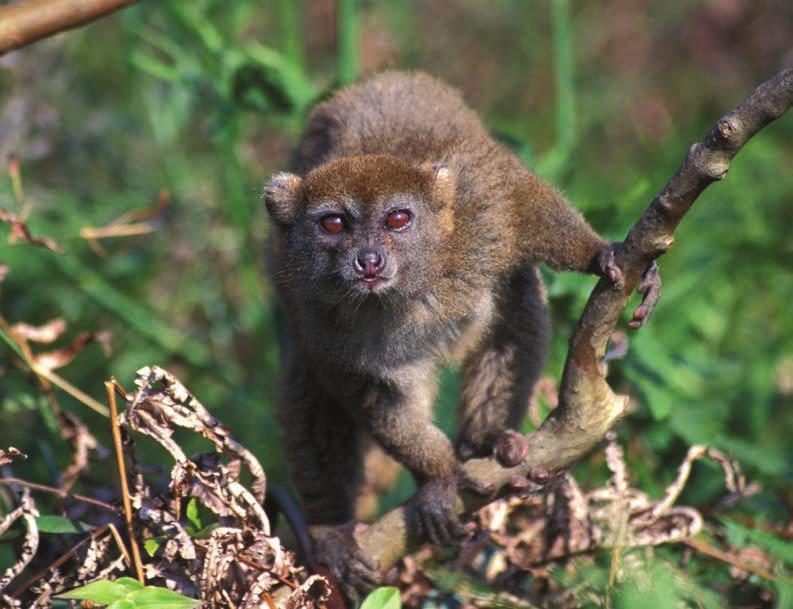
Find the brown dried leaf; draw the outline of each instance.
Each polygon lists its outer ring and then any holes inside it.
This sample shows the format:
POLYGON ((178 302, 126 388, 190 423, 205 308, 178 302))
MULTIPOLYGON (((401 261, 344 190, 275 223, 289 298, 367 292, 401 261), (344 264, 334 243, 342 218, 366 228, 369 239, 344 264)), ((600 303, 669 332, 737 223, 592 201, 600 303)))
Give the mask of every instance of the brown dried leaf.
POLYGON ((98 332, 83 332, 79 334, 70 345, 58 349, 45 352, 35 355, 34 360, 38 365, 48 370, 52 370, 60 368, 68 364, 81 352, 89 345, 94 342, 98 342, 101 346, 106 356, 110 356, 111 350, 110 341, 111 335, 109 331, 102 331, 98 332))
POLYGON ((0 221, 8 225, 11 229, 8 240, 8 242, 12 244, 18 241, 23 241, 43 247, 57 253, 64 253, 64 250, 51 239, 34 237, 31 233, 25 222, 20 219, 14 214, 0 209, 0 221))
POLYGON ((114 225, 132 222, 138 222, 159 217, 163 213, 170 203, 171 193, 166 189, 162 189, 158 194, 157 201, 153 206, 139 210, 128 212, 110 224, 114 225))
MULTIPOLYGON (((753 488, 742 476, 736 463, 718 451, 694 445, 680 466, 677 477, 659 501, 630 486, 630 476, 622 449, 611 434, 605 460, 613 475, 607 485, 584 492, 569 473, 549 484, 545 495, 534 494, 524 497, 512 497, 491 503, 476 513, 476 520, 482 532, 462 544, 459 555, 449 567, 469 571, 472 575, 506 591, 525 592, 527 586, 539 585, 537 577, 552 585, 538 570, 542 565, 550 565, 604 547, 619 547, 621 559, 613 565, 614 576, 619 578, 631 556, 625 549, 681 541, 695 547, 693 538, 704 526, 701 514, 691 507, 675 505, 689 477, 693 460, 706 457, 716 460, 724 470, 726 484, 732 496, 743 497, 753 488)), ((424 572, 417 554, 402 567, 407 575, 409 606, 420 606, 434 588, 431 584, 425 586, 414 583, 424 572)), ((539 595, 548 600, 555 593, 545 588, 539 595)))
MULTIPOLYGON (((139 389, 122 419, 132 428, 156 438, 174 457, 178 463, 187 460, 184 454, 169 438, 170 433, 163 433, 161 421, 199 433, 213 443, 218 451, 228 456, 231 460, 238 459, 245 463, 253 479, 251 486, 255 503, 263 504, 266 485, 266 479, 263 468, 253 454, 233 439, 228 429, 224 426, 171 374, 157 366, 143 368, 137 372, 136 384, 139 389)), ((254 508, 260 518, 264 516, 263 510, 254 508)))
POLYGON ((331 590, 330 585, 324 577, 317 575, 312 575, 297 589, 288 598, 285 605, 285 609, 307 609, 317 607, 330 600, 331 590))
POLYGON ((613 487, 615 492, 620 496, 626 493, 629 487, 628 479, 627 466, 625 462, 623 449, 616 441, 616 433, 612 431, 606 435, 607 445, 605 452, 606 465, 612 473, 610 482, 613 487))
POLYGON ((66 329, 67 325, 64 319, 59 317, 38 326, 31 325, 23 322, 12 325, 10 328, 11 333, 19 340, 26 340, 32 342, 45 344, 53 342, 59 338, 66 329))
POLYGON ((107 254, 99 241, 101 239, 137 236, 145 235, 157 231, 157 221, 170 202, 170 193, 166 190, 160 190, 156 204, 151 207, 126 213, 103 227, 83 227, 80 231, 80 236, 88 241, 92 248, 101 255, 107 254))
MULTIPOLYGON (((134 491, 131 495, 133 509, 143 537, 160 539, 158 548, 146 566, 146 575, 164 580, 168 586, 186 595, 200 598, 204 609, 239 609, 243 607, 260 607, 266 598, 277 599, 278 606, 283 606, 292 589, 298 589, 305 574, 294 562, 294 556, 283 549, 279 540, 269 535, 269 523, 262 507, 266 481, 263 470, 253 455, 231 437, 229 433, 178 380, 165 370, 147 367, 139 371, 135 382, 139 389, 133 394, 125 394, 128 406, 121 416, 123 444, 133 466, 134 491), (166 492, 156 493, 145 482, 129 429, 153 438, 174 458, 166 492), (192 496, 220 518, 197 537, 184 518, 184 499, 192 496), (188 457, 173 435, 177 428, 187 429, 212 441, 217 452, 188 457), (240 481, 240 466, 244 463, 252 477, 251 491, 240 481)), ((295 606, 319 607, 311 597, 319 584, 312 583, 304 592, 295 606)))
POLYGON ((19 450, 13 447, 10 447, 6 449, 0 449, 0 466, 5 465, 11 463, 15 459, 21 458, 26 460, 27 455, 23 453, 19 450))
POLYGON ((735 578, 743 580, 749 577, 750 571, 744 570, 748 567, 755 567, 755 571, 760 570, 769 574, 773 571, 774 561, 760 548, 756 546, 745 546, 735 550, 732 554, 736 559, 730 569, 730 575, 735 578))
POLYGON ((3 534, 16 520, 24 520, 26 527, 26 533, 19 552, 19 556, 16 562, 7 568, 0 578, 0 591, 4 590, 8 584, 18 576, 31 562, 38 548, 39 542, 39 532, 35 519, 40 515, 28 487, 24 487, 21 492, 19 506, 7 515, 0 523, 0 534, 3 534))
POLYGON ((89 467, 88 460, 89 451, 101 448, 96 439, 83 422, 75 415, 66 411, 59 411, 58 418, 61 429, 61 436, 67 441, 71 442, 73 448, 72 463, 60 474, 59 486, 63 491, 68 491, 82 472, 86 471, 89 467))

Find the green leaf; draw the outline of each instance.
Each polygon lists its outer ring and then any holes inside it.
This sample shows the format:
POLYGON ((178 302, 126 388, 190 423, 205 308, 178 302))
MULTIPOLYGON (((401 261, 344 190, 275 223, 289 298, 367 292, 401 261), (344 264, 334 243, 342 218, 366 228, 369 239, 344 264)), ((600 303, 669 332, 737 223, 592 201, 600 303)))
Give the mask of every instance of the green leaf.
POLYGON ((191 32, 197 36, 211 54, 216 54, 220 53, 224 45, 224 41, 222 35, 211 21, 205 16, 203 11, 198 7, 189 3, 184 3, 180 2, 171 4, 170 8, 173 12, 191 32))
POLYGON ((401 609, 401 599, 399 591, 396 587, 382 587, 374 590, 367 596, 360 609, 401 609))
POLYGON ((118 316, 136 331, 170 352, 179 354, 196 366, 204 366, 210 361, 210 354, 207 348, 200 342, 188 339, 155 316, 146 306, 122 293, 93 268, 83 263, 77 258, 66 256, 58 256, 55 262, 62 272, 76 282, 82 291, 112 313, 118 316))
POLYGON ((726 530, 728 539, 732 545, 739 547, 750 543, 759 546, 775 558, 784 562, 789 565, 793 565, 793 543, 789 543, 774 535, 759 528, 748 528, 729 520, 723 520, 726 530))
POLYGON ((198 605, 200 601, 183 596, 178 593, 164 588, 149 586, 144 586, 134 579, 127 577, 123 577, 113 581, 101 580, 56 596, 62 599, 86 600, 103 605, 109 605, 108 609, 192 609, 198 605))
POLYGON ((54 598, 81 600, 87 600, 95 603, 107 605, 123 599, 127 596, 128 590, 125 586, 114 581, 106 580, 99 580, 58 595, 54 598))
POLYGON ((22 536, 21 530, 11 529, 0 535, 0 543, 4 543, 18 538, 22 536))
POLYGON ((144 589, 144 585, 142 584, 136 579, 129 577, 122 577, 113 581, 118 585, 125 589, 128 593, 144 589))
POLYGON ((777 593, 777 607, 793 607, 793 584, 789 583, 784 578, 780 577, 774 583, 777 593))
POLYGON ((767 475, 777 477, 783 476, 790 470, 789 449, 781 442, 773 442, 769 440, 763 442, 749 441, 731 435, 723 434, 716 438, 714 444, 720 448, 730 451, 739 462, 745 465, 750 464, 767 475))
POLYGON ((198 605, 200 601, 182 595, 174 591, 158 587, 146 587, 143 589, 135 592, 129 595, 129 599, 133 601, 135 609, 192 609, 198 605))
POLYGON ((91 525, 61 516, 55 515, 45 515, 36 518, 36 523, 40 533, 61 534, 65 534, 80 533, 90 531, 94 529, 91 525))
POLYGON ((340 82, 346 84, 353 82, 358 75, 360 62, 358 45, 359 15, 356 0, 340 0, 337 4, 338 13, 337 24, 338 58, 338 77, 340 82))
POLYGON ((199 514, 198 507, 198 502, 196 498, 192 497, 188 502, 186 508, 186 516, 188 520, 193 526, 195 530, 201 530, 203 527, 199 514))
POLYGON ((655 609, 676 609, 680 607, 696 607, 704 609, 719 609, 724 606, 722 598, 708 588, 700 585, 684 571, 679 571, 662 562, 653 561, 646 564, 646 568, 627 573, 627 580, 615 590, 616 594, 615 605, 618 609, 632 609, 636 607, 651 607, 655 609))
POLYGON ((151 55, 136 49, 131 55, 130 61, 134 67, 164 81, 173 82, 180 82, 184 77, 178 68, 167 64, 163 62, 151 55))
POLYGON ((150 538, 144 540, 144 548, 147 553, 150 557, 153 557, 160 545, 165 539, 165 536, 156 536, 158 537, 150 538))

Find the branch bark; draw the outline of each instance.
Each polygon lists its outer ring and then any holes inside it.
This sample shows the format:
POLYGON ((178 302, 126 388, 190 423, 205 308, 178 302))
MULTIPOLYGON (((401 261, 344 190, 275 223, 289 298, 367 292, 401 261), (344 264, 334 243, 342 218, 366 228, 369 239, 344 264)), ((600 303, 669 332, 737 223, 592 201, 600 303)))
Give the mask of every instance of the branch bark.
MULTIPOLYGON (((740 104, 716 123, 702 141, 693 144, 678 171, 667 183, 629 232, 614 258, 624 274, 624 286, 619 288, 602 278, 594 289, 571 339, 560 389, 560 403, 538 430, 528 436, 529 454, 522 464, 513 468, 503 468, 494 458, 466 461, 465 469, 474 479, 494 484, 505 495, 510 478, 515 475, 528 476, 534 467, 556 472, 570 465, 596 446, 624 413, 628 398, 614 393, 601 373, 600 363, 604 357, 608 340, 628 299, 648 265, 672 246, 674 230, 703 190, 711 183, 725 177, 731 160, 753 135, 786 112, 793 103, 793 68, 783 71, 757 88, 740 104)), ((380 518, 357 536, 361 549, 367 554, 379 560, 382 570, 387 570, 420 542, 407 536, 405 507, 400 506, 380 518)), ((494 499, 466 493, 458 496, 458 512, 473 512, 494 499)))
POLYGON ((0 7, 0 55, 65 30, 78 27, 133 3, 138 0, 25 0, 0 7))

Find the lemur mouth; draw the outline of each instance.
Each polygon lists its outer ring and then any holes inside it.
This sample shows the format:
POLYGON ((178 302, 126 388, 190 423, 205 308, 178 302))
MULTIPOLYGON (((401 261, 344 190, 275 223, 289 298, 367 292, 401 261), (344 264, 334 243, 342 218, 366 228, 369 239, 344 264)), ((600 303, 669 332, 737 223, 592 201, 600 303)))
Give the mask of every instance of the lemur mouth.
POLYGON ((374 293, 383 281, 382 277, 378 275, 364 275, 360 280, 365 287, 370 293, 374 293))
POLYGON ((374 273, 376 274, 365 274, 359 277, 358 281, 361 288, 370 294, 376 294, 388 288, 388 287, 391 282, 392 277, 386 275, 374 273))

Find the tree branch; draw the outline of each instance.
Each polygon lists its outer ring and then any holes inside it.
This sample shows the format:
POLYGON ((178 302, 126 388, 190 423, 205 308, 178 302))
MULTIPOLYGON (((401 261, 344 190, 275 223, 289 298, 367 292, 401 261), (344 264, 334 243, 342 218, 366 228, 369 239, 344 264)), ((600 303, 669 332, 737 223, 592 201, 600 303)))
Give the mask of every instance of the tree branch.
POLYGON ((65 30, 83 25, 135 2, 138 0, 25 0, 0 7, 0 55, 65 30))
MULTIPOLYGON (((528 476, 534 467, 556 472, 565 468, 583 456, 601 441, 607 432, 623 415, 628 398, 614 394, 601 373, 600 363, 605 355, 608 340, 624 307, 647 266, 671 247, 675 228, 700 194, 709 184, 726 176, 730 161, 754 134, 787 111, 793 103, 793 69, 787 69, 754 90, 743 102, 717 122, 702 141, 692 145, 676 174, 671 178, 630 231, 616 254, 616 262, 623 272, 624 286, 619 288, 602 278, 594 289, 571 339, 560 388, 560 403, 538 430, 528 436, 529 454, 522 464, 513 468, 504 468, 494 459, 476 459, 466 462, 464 468, 475 479, 493 484, 507 495, 509 479, 515 475, 528 476)), ((379 560, 383 570, 387 570, 420 542, 408 538, 404 505, 386 514, 358 535, 358 542, 365 553, 379 560)), ((458 496, 458 512, 463 513, 478 509, 494 499, 465 493, 458 496)))

